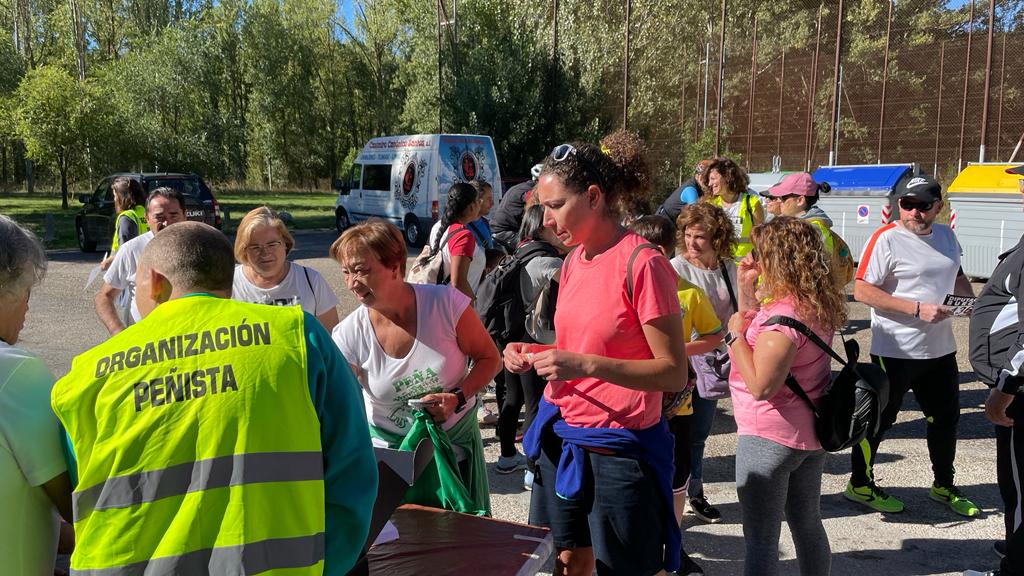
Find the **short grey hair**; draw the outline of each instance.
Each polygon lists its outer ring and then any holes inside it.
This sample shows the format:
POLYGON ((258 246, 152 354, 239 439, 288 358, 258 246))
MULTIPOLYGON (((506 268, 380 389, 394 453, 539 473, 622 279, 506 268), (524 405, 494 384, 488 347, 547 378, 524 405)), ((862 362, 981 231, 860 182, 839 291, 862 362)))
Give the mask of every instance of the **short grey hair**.
POLYGON ((34 233, 20 225, 8 216, 0 215, 0 302, 5 302, 24 297, 29 290, 43 279, 47 268, 47 261, 43 246, 34 233))

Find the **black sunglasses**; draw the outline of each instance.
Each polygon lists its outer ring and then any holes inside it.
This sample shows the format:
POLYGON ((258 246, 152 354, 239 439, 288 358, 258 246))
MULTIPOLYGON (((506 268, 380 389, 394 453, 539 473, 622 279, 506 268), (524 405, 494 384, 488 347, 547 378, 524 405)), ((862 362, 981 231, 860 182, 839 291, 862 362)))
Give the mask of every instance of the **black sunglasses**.
POLYGON ((607 192, 608 189, 604 182, 600 172, 589 160, 579 153, 573 145, 567 143, 556 146, 552 151, 550 155, 554 163, 559 163, 565 161, 571 156, 575 158, 594 179, 603 192, 607 192))
POLYGON ((774 196, 767 194, 762 194, 762 195, 766 202, 775 201, 785 201, 789 199, 794 198, 801 196, 802 195, 796 194, 789 194, 781 196, 774 196))
POLYGON ((920 212, 926 212, 931 210, 935 203, 935 201, 919 201, 907 198, 900 198, 898 201, 900 208, 907 211, 917 210, 920 212))

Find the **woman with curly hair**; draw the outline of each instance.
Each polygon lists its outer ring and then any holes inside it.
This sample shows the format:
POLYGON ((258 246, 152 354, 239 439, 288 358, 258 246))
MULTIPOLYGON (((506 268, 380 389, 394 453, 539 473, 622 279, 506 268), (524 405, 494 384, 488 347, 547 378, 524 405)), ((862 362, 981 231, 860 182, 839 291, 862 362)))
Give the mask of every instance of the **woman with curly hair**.
POLYGON ((528 457, 537 463, 529 521, 551 528, 557 552, 555 574, 591 574, 596 565, 599 574, 654 575, 679 567, 680 533, 672 509, 673 440, 662 412, 662 393, 680 391, 686 382, 687 368, 674 271, 662 252, 622 226, 621 209, 647 190, 650 180, 642 142, 631 134, 619 132, 603 139, 600 146, 579 143, 558 145, 545 160, 534 192, 544 209, 544 222, 566 246, 575 247, 563 264, 554 319, 555 345, 511 343, 503 350, 506 369, 521 374, 532 368, 548 382, 537 414, 523 442, 528 457))
MULTIPOLYGON (((708 298, 721 325, 726 326, 730 317, 739 309, 736 300, 736 266, 732 256, 735 239, 733 224, 723 210, 707 202, 684 206, 676 222, 677 245, 676 256, 670 261, 679 276, 700 288, 708 298)), ((691 511, 704 522, 713 523, 720 521, 722 513, 706 500, 702 480, 704 448, 713 424, 718 397, 728 396, 726 379, 710 370, 698 370, 698 386, 693 395, 693 425, 690 448, 690 477, 687 486, 687 495, 691 511)), ((715 352, 691 358, 696 368, 701 368, 715 352)), ((724 349, 719 349, 717 356, 724 355, 724 349)))
POLYGON ((749 179, 745 171, 729 158, 720 157, 712 160, 707 172, 707 183, 712 195, 706 200, 713 205, 722 208, 733 223, 737 242, 733 250, 733 256, 737 261, 749 253, 752 246, 749 238, 751 229, 765 220, 764 207, 757 195, 748 191, 749 179))
POLYGON ((831 279, 830 265, 817 229, 801 220, 784 216, 752 229, 753 250, 739 265, 740 311, 731 317, 726 340, 732 361, 730 385, 738 437, 736 453, 736 484, 741 508, 746 549, 745 575, 773 576, 778 573, 778 545, 782 520, 785 516, 794 540, 801 576, 830 574, 830 546, 820 515, 820 488, 825 454, 816 436, 813 414, 808 406, 785 385, 790 374, 813 402, 820 398, 830 380, 830 357, 799 331, 768 321, 774 316, 787 316, 803 323, 825 342, 830 344, 834 331, 845 325, 847 314, 845 299, 831 279))

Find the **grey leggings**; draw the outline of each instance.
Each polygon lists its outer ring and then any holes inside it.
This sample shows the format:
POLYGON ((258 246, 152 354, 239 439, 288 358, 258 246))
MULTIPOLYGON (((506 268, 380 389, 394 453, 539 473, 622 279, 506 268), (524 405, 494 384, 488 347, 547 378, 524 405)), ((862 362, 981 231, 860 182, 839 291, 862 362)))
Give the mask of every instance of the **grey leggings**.
POLYGON ((739 436, 736 452, 736 485, 742 512, 743 530, 746 547, 744 573, 748 576, 774 576, 778 574, 778 551, 782 520, 785 515, 794 541, 801 576, 827 576, 830 572, 831 553, 827 535, 821 522, 820 503, 821 483, 825 454, 822 450, 810 451, 796 450, 756 436, 739 436))

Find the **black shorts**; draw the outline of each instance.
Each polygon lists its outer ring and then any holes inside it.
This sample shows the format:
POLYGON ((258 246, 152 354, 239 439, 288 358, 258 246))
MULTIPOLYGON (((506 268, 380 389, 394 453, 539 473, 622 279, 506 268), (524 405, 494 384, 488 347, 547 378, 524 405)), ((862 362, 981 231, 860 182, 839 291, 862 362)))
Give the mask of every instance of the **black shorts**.
POLYGON ((664 527, 664 506, 652 468, 644 462, 631 458, 587 452, 586 469, 580 496, 574 500, 563 499, 555 493, 555 474, 561 451, 561 440, 548 428, 542 441, 542 453, 537 463, 530 512, 530 523, 551 528, 555 549, 593 548, 598 575, 631 574, 639 576, 655 574, 663 569, 664 527))

